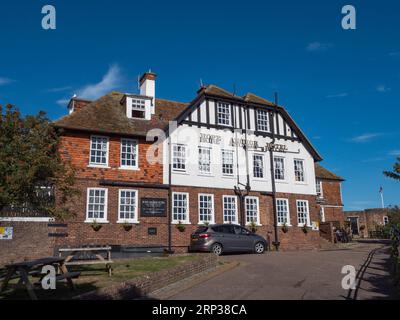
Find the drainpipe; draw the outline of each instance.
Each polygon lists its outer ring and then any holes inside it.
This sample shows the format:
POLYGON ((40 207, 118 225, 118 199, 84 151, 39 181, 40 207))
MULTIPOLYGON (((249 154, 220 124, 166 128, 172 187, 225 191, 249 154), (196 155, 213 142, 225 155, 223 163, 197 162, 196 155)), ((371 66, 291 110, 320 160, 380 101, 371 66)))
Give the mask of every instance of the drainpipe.
POLYGON ((172 146, 171 141, 171 137, 170 133, 167 139, 168 139, 168 188, 168 196, 169 204, 168 209, 169 207, 168 222, 168 250, 171 254, 172 250, 172 200, 173 202, 172 195, 172 191, 171 187, 172 183, 172 173, 171 156, 171 152, 172 146))
MULTIPOLYGON (((274 165, 274 161, 273 156, 274 158, 273 148, 270 148, 269 152, 270 158, 270 167, 271 175, 272 193, 273 207, 274 227, 274 240, 273 245, 278 252, 280 243, 279 240, 279 234, 277 217, 276 196, 276 186, 275 182, 274 165)), ((272 140, 272 144, 275 144, 274 123, 274 113, 272 112, 270 113, 271 119, 271 128, 272 140)), ((278 104, 278 100, 277 93, 275 93, 275 105, 277 108, 278 104)))

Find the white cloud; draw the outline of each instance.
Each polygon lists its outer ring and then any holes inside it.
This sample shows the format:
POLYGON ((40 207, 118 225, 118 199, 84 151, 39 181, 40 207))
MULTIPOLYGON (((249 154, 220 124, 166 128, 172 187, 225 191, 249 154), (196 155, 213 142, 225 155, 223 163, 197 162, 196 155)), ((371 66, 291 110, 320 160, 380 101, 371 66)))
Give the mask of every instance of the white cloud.
POLYGON ((389 88, 384 85, 380 85, 376 87, 376 89, 378 92, 385 93, 391 91, 391 88, 389 88))
POLYGON ((70 90, 73 88, 69 86, 64 86, 66 87, 49 88, 51 89, 46 90, 46 92, 54 93, 70 90))
POLYGON ((0 86, 9 84, 14 82, 16 81, 5 77, 0 77, 0 86))
POLYGON ((357 136, 354 137, 349 140, 352 142, 361 143, 368 142, 373 139, 380 136, 385 135, 382 133, 367 133, 357 136))
POLYGON ((396 52, 391 52, 390 51, 389 56, 395 57, 396 56, 400 56, 400 51, 394 51, 396 52))
POLYGON ((118 65, 112 65, 101 81, 95 84, 91 84, 84 87, 77 91, 78 97, 87 99, 91 100, 96 99, 115 89, 121 85, 122 79, 121 73, 120 69, 118 65))
POLYGON ((60 99, 56 101, 57 104, 64 107, 67 106, 70 100, 71 99, 60 99))
POLYGON ((312 52, 325 51, 332 47, 334 45, 331 43, 326 43, 316 42, 312 42, 311 44, 310 42, 306 48, 306 50, 312 52))
POLYGON ((346 97, 350 94, 346 93, 338 93, 340 94, 327 95, 326 98, 341 98, 346 97))
POLYGON ((400 156, 400 150, 393 150, 389 152, 389 156, 400 156))

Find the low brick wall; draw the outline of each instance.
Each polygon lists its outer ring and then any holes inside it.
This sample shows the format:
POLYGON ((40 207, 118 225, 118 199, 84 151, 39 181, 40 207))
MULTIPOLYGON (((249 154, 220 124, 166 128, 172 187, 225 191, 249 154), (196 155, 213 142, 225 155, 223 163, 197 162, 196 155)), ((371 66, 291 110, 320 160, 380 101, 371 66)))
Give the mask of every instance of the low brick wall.
POLYGON ((11 240, 0 240, 0 266, 7 264, 21 261, 41 258, 49 256, 53 256, 54 250, 54 238, 48 236, 55 231, 48 222, 33 222, 11 221, 2 221, 0 224, 1 227, 13 227, 13 235, 11 240))
POLYGON ((180 280, 216 267, 218 263, 218 257, 213 254, 199 254, 200 258, 173 268, 168 269, 142 276, 129 281, 124 282, 120 284, 104 288, 75 297, 76 300, 124 300, 138 298, 145 298, 150 293, 180 280))

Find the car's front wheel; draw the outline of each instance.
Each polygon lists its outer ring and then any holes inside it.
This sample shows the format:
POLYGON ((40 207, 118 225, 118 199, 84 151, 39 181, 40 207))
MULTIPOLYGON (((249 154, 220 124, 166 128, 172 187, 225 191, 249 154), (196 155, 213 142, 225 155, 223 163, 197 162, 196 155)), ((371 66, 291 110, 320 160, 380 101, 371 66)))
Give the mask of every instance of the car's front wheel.
POLYGON ((254 252, 258 254, 260 254, 264 253, 265 249, 265 247, 264 243, 261 242, 257 242, 254 247, 254 252))
POLYGON ((222 254, 223 250, 222 245, 218 243, 214 243, 216 244, 213 244, 212 248, 212 252, 217 255, 218 255, 218 256, 222 254))

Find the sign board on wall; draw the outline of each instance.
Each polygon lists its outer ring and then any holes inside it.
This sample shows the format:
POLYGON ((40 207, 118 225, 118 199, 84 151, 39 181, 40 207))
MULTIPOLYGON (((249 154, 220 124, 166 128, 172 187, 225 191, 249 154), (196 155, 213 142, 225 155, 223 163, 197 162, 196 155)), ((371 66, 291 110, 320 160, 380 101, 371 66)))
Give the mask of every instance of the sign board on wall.
POLYGON ((0 240, 12 240, 13 232, 13 227, 0 227, 0 240))
POLYGON ((166 217, 167 215, 167 200, 162 198, 141 198, 141 216, 144 217, 166 217))

